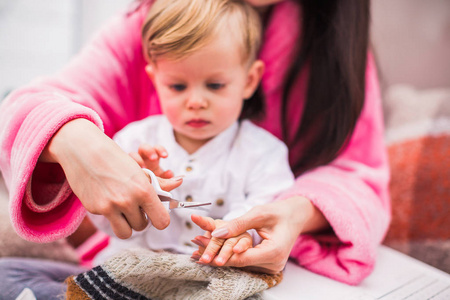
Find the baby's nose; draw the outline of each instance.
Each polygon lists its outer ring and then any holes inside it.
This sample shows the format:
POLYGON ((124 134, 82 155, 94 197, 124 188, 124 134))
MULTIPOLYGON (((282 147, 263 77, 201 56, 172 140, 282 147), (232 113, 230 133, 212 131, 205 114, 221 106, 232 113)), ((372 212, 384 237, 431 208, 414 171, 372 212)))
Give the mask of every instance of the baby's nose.
POLYGON ((198 94, 192 94, 189 98, 187 102, 187 107, 190 109, 200 109, 207 108, 208 104, 207 100, 202 96, 198 94))

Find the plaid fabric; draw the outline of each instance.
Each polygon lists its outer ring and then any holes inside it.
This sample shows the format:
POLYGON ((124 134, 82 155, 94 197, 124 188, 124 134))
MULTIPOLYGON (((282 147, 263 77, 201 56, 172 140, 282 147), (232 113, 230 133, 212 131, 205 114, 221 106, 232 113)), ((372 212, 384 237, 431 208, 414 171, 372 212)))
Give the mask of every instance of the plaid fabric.
POLYGON ((387 144, 391 171, 390 189, 392 206, 392 222, 384 243, 389 246, 445 271, 450 273, 450 202, 450 89, 417 90, 409 86, 398 85, 391 88, 386 95, 385 107, 387 144))

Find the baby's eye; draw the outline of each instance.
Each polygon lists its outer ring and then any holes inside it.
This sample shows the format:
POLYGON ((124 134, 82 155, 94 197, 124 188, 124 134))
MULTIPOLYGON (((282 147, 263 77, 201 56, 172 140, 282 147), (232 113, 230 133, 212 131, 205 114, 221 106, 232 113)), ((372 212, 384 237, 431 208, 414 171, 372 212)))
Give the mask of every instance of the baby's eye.
POLYGON ((186 85, 182 84, 173 84, 168 87, 171 89, 177 91, 184 91, 186 89, 186 85))
POLYGON ((208 83, 207 86, 209 89, 214 90, 218 90, 226 86, 224 85, 226 84, 220 83, 208 83))

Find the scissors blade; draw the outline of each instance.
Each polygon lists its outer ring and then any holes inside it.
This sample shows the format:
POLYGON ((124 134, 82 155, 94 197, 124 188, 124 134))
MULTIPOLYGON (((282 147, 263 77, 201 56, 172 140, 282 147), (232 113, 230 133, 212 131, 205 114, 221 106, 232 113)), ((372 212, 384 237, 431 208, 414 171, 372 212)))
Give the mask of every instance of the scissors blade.
POLYGON ((196 208, 201 206, 210 205, 211 205, 211 203, 207 203, 191 202, 193 203, 186 202, 182 202, 166 196, 160 195, 158 195, 161 201, 165 202, 169 202, 169 209, 182 208, 196 208))
POLYGON ((204 203, 194 202, 190 203, 186 202, 180 202, 180 205, 182 205, 178 207, 182 208, 180 207, 187 208, 196 208, 203 209, 202 206, 211 205, 211 203, 204 203))

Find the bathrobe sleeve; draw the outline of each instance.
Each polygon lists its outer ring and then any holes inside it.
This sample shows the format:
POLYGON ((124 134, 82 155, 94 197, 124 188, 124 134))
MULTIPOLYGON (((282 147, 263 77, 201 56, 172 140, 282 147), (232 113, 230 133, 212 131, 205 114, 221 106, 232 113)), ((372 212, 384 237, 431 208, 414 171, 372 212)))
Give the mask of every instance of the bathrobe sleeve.
POLYGON ((48 242, 65 237, 75 231, 85 215, 85 210, 70 188, 59 164, 37 162, 41 152, 58 129, 71 120, 78 118, 84 118, 94 123, 110 136, 129 122, 143 117, 152 112, 151 105, 155 106, 152 111, 157 111, 156 98, 150 100, 153 88, 145 74, 140 35, 140 29, 145 15, 143 11, 138 11, 121 14, 113 19, 97 33, 90 43, 60 72, 50 77, 40 78, 13 92, 4 100, 0 108, 0 168, 10 193, 10 212, 13 225, 18 234, 25 239, 36 242, 48 242))

